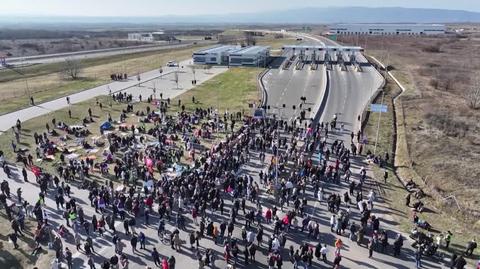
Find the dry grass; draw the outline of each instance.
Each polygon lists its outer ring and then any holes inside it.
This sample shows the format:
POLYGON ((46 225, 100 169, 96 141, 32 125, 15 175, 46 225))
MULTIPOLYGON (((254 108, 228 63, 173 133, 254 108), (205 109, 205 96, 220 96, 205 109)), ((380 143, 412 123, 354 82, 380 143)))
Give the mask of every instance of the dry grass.
POLYGON ((27 81, 17 76, 12 80, 0 83, 0 100, 6 101, 0 108, 0 113, 10 112, 29 105, 28 92, 33 95, 37 103, 43 102, 101 85, 110 81, 110 74, 115 73, 128 73, 130 76, 147 71, 159 68, 164 65, 170 60, 184 60, 190 58, 193 51, 198 50, 199 46, 193 48, 163 51, 151 53, 145 53, 107 57, 93 60, 86 60, 85 63, 81 63, 84 67, 81 74, 82 79, 76 80, 65 79, 59 71, 62 66, 58 64, 35 66, 29 75, 27 92, 27 81), (44 66, 47 71, 42 70, 41 66, 44 66))
MULTIPOLYGON (((402 98, 397 99, 395 103, 396 113, 396 126, 397 134, 395 135, 393 126, 394 122, 394 112, 392 108, 393 104, 392 98, 402 91, 398 88, 390 78, 387 82, 385 93, 385 103, 389 108, 388 112, 383 114, 380 126, 379 139, 377 153, 390 152, 396 137, 396 146, 395 150, 396 156, 394 166, 390 163, 386 168, 391 176, 386 184, 377 179, 383 179, 383 169, 374 166, 374 179, 378 180, 377 184, 381 190, 382 199, 387 203, 390 210, 396 214, 391 214, 399 229, 407 233, 413 228, 411 217, 411 209, 404 204, 404 198, 408 192, 404 187, 403 183, 400 178, 405 179, 412 179, 424 188, 428 188, 428 182, 424 183, 418 173, 413 169, 406 137, 405 119, 402 110, 402 98), (399 178, 395 177, 396 172, 399 178)), ((464 218, 459 214, 453 214, 448 211, 442 210, 444 205, 434 197, 428 197, 423 199, 429 210, 419 214, 419 217, 433 224, 434 229, 441 231, 451 230, 454 234, 452 245, 452 249, 458 253, 462 252, 467 241, 471 240, 476 235, 477 231, 466 225, 467 221, 458 226, 458 220, 464 218)), ((370 116, 364 130, 368 137, 373 138, 377 130, 378 114, 370 114, 370 116)), ((373 141, 365 148, 373 151, 373 141)), ((472 259, 468 261, 473 264, 476 259, 472 259)))
MULTIPOLYGON (((426 190, 431 195, 424 201, 433 212, 422 214, 421 218, 426 219, 442 232, 448 229, 454 232, 453 246, 457 250, 463 250, 466 242, 480 233, 480 183, 478 179, 480 175, 480 144, 478 140, 480 129, 479 121, 480 111, 468 109, 464 96, 471 84, 471 78, 480 67, 480 58, 478 54, 479 44, 472 38, 459 39, 455 38, 373 37, 361 37, 359 43, 354 39, 343 38, 343 42, 365 46, 368 53, 392 66, 392 72, 408 90, 396 100, 396 124, 397 130, 395 170, 399 177, 405 180, 412 179, 426 190), (433 44, 439 47, 440 52, 424 49, 433 44), (461 211, 457 206, 452 197, 457 198, 461 211)), ((405 192, 398 180, 387 185, 386 195, 393 198, 390 206, 405 213, 406 208, 401 209, 405 192)), ((409 228, 408 219, 400 216, 399 220, 401 228, 409 228)), ((371 138, 376 129, 369 123, 366 130, 371 138)), ((390 134, 381 132, 382 136, 390 134)), ((384 137, 384 141, 388 141, 388 137, 384 137)))
MULTIPOLYGON (((402 150, 410 156, 411 160, 404 161, 411 164, 421 178, 427 181, 429 186, 434 189, 444 197, 452 195, 456 197, 464 211, 469 224, 476 225, 480 230, 479 223, 475 223, 480 217, 480 197, 477 193, 480 189, 480 167, 478 163, 480 156, 480 144, 478 139, 480 132, 480 111, 469 109, 464 98, 466 92, 472 84, 471 78, 480 67, 480 56, 477 52, 480 48, 480 44, 470 38, 455 38, 449 37, 439 38, 389 37, 367 37, 366 50, 381 60, 387 61, 385 48, 388 48, 388 63, 394 67, 393 72, 408 90, 400 99, 398 105, 399 109, 403 108, 405 115, 405 138, 408 143, 402 150), (441 53, 429 52, 423 48, 433 45, 440 47, 441 53), (438 85, 432 83, 432 79, 438 81, 438 85)), ((360 46, 365 44, 361 37, 360 46)), ((451 210, 456 211, 455 205, 451 210)), ((401 155, 402 151, 396 154, 401 155)))
MULTIPOLYGON (((248 105, 258 101, 259 97, 259 92, 257 88, 257 76, 264 69, 249 67, 239 67, 237 68, 230 68, 227 72, 220 74, 208 81, 191 90, 184 93, 173 100, 172 103, 176 104, 179 99, 186 104, 186 110, 192 111, 196 108, 204 108, 211 107, 218 110, 220 114, 226 111, 231 113, 238 112, 243 112, 250 115, 250 109, 248 105), (195 97, 197 103, 193 104, 191 103, 192 97, 195 97)), ((174 112, 179 109, 178 106, 172 106, 172 111, 174 112)))
POLYGON ((8 234, 12 233, 13 231, 3 209, 2 210, 0 216, 0 267, 7 269, 24 269, 33 268, 33 266, 37 266, 39 268, 51 268, 50 264, 55 256, 54 251, 48 250, 48 246, 43 246, 42 250, 39 255, 34 256, 30 255, 35 247, 35 243, 33 239, 33 235, 36 228, 36 221, 27 218, 25 222, 26 231, 24 231, 25 235, 24 237, 19 237, 17 241, 19 248, 14 250, 13 244, 8 241, 8 234))

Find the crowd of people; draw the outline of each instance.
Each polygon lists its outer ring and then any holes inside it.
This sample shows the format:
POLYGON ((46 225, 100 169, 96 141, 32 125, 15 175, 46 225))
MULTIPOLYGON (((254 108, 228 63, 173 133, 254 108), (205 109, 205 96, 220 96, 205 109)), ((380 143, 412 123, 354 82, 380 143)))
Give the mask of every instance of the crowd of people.
MULTIPOLYGON (((214 108, 198 109, 187 113, 184 107, 174 115, 168 113, 170 102, 161 102, 159 111, 148 109, 136 112, 130 95, 114 95, 113 101, 128 103, 116 125, 122 125, 132 112, 139 117, 138 124, 123 128, 122 135, 112 127, 112 131, 103 133, 106 146, 101 159, 68 159, 65 152, 56 153, 63 156, 55 174, 39 171, 34 174, 39 187, 39 194, 32 206, 18 194, 18 201, 11 206, 6 201, 11 198, 8 181, 1 183, 0 201, 6 211, 13 230, 9 237, 17 248, 17 238, 22 236, 26 216, 32 216, 38 225, 34 235, 36 246, 32 254, 36 255, 45 243, 56 253, 52 268, 60 268, 61 264, 74 269, 74 254, 65 242, 76 247, 76 251, 86 256, 86 263, 91 268, 131 268, 138 254, 137 246, 150 253, 148 258, 154 265, 163 269, 174 269, 178 260, 190 253, 198 262, 198 268, 215 268, 221 259, 230 268, 258 263, 258 252, 263 254, 269 269, 282 268, 286 262, 294 267, 312 268, 317 262, 339 269, 342 261, 345 239, 367 248, 366 257, 373 257, 375 252, 388 253, 394 256, 402 256, 403 236, 384 227, 380 216, 374 214, 376 193, 367 186, 367 169, 361 168, 359 173, 353 173, 352 161, 356 156, 360 134, 351 138, 350 145, 331 137, 337 128, 328 123, 315 125, 307 120, 284 121, 280 119, 256 119, 235 113, 218 114, 214 108), (156 229, 158 238, 177 253, 170 255, 163 255, 165 246, 154 245, 146 234, 147 229, 156 229), (53 223, 45 199, 55 200, 57 212, 61 212, 64 223, 53 223), (330 232, 321 232, 322 222, 316 211, 324 211, 330 213, 330 232), (222 248, 224 253, 218 253, 212 248, 201 248, 200 242, 207 240, 222 248), (74 187, 88 193, 87 204, 71 193, 74 187), (113 248, 112 255, 106 258, 95 251, 99 245, 103 248, 113 248), (211 141, 212 134, 225 133, 224 141, 213 141, 207 148, 205 140, 211 141), (258 162, 261 168, 253 174, 244 171, 253 162, 258 162), (104 179, 100 182, 93 180, 93 174, 99 174, 104 179), (128 243, 132 252, 124 250, 128 243), (388 241, 394 237, 392 248, 388 241), (342 184, 348 190, 342 192, 342 184)), ((54 155, 50 129, 34 140, 44 154, 54 155)), ((26 169, 38 169, 28 157, 23 157, 23 180, 28 181, 26 169)), ((474 239, 467 249, 465 255, 471 255, 476 246, 474 239)), ((420 247, 415 254, 418 266, 423 253, 420 247)), ((13 128, 21 134, 21 121, 13 128)), ((110 114, 107 121, 114 123, 110 114)), ((8 170, 9 164, 5 163, 3 168, 8 170)))

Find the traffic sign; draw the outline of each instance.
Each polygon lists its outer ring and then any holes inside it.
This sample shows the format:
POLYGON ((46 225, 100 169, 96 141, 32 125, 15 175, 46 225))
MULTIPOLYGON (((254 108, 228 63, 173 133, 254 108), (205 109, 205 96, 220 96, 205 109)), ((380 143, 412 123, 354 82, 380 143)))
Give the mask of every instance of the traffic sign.
POLYGON ((387 106, 382 104, 371 104, 370 107, 370 111, 373 112, 379 112, 386 113, 388 110, 387 106))

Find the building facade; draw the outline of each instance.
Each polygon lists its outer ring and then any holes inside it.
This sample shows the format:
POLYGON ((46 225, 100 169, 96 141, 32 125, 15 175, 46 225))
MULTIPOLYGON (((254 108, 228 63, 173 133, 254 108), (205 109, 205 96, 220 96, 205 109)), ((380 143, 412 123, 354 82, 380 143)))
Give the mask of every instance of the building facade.
POLYGON ((225 65, 240 66, 263 66, 266 64, 267 60, 270 55, 269 47, 261 46, 256 46, 244 47, 232 45, 222 45, 215 47, 209 48, 195 52, 192 56, 193 60, 195 64, 225 65))
POLYGON ((269 47, 263 46, 253 46, 249 47, 245 47, 239 50, 230 53, 229 58, 229 65, 234 66, 243 66, 241 65, 248 66, 265 66, 270 55, 269 47))
POLYGON ((229 61, 229 53, 236 50, 240 49, 240 46, 228 45, 223 45, 201 50, 193 53, 192 57, 195 64, 201 64, 222 65, 228 65, 229 61))
POLYGON ((437 24, 338 24, 329 26, 329 34, 346 35, 441 35, 445 34, 446 30, 445 25, 437 24))

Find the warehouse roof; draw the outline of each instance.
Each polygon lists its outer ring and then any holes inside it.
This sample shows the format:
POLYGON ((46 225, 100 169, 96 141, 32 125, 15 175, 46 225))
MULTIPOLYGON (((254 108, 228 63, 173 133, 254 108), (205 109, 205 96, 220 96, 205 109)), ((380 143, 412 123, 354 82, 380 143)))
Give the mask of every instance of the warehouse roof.
POLYGON ((260 52, 262 52, 267 50, 270 48, 267 46, 251 46, 249 47, 245 47, 235 51, 233 51, 229 54, 233 55, 252 54, 257 54, 260 52))
POLYGON ((211 47, 213 48, 208 48, 195 52, 195 54, 203 54, 214 53, 229 52, 237 50, 241 48, 239 46, 229 45, 220 45, 222 46, 211 47))
POLYGON ((403 23, 405 24, 399 23, 340 23, 336 24, 332 24, 331 26, 343 26, 352 25, 371 26, 404 26, 402 27, 409 26, 446 26, 443 24, 438 24, 418 23, 403 23))

